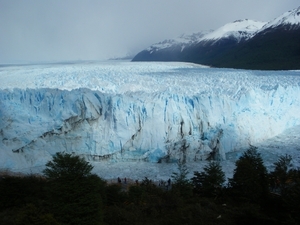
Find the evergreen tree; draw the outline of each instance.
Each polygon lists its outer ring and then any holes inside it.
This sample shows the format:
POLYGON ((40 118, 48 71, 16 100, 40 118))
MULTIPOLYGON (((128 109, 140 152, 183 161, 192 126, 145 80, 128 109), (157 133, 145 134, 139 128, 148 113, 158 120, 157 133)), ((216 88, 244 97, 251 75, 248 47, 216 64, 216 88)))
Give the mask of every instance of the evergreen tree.
POLYGON ((286 185, 285 190, 282 196, 283 197, 284 205, 288 210, 290 214, 291 218, 291 220, 294 220, 294 224, 300 224, 300 203, 299 205, 300 199, 300 169, 294 169, 290 171, 290 173, 292 178, 287 183, 287 187, 286 185))
POLYGON ((291 163, 292 158, 290 155, 286 155, 280 157, 277 162, 274 163, 275 168, 273 172, 270 173, 271 186, 273 190, 273 191, 277 191, 281 194, 284 194, 285 190, 286 191, 288 184, 289 181, 293 179, 292 161, 291 163))
POLYGON ((98 176, 91 174, 92 166, 82 158, 69 154, 57 153, 53 158, 53 160, 47 163, 44 172, 45 176, 49 179, 48 197, 49 209, 59 223, 64 224, 102 224, 103 219, 102 216, 102 201, 101 194, 104 189, 104 183, 98 176))
POLYGON ((174 172, 171 177, 172 177, 172 180, 174 184, 181 185, 185 185, 189 183, 190 183, 188 178, 187 177, 188 173, 189 173, 185 163, 183 161, 179 160, 178 163, 177 162, 179 172, 174 172))
POLYGON ((219 162, 212 161, 202 169, 205 170, 201 172, 195 171, 194 174, 194 178, 193 176, 192 181, 194 188, 195 191, 199 193, 203 193, 204 195, 211 196, 216 196, 220 193, 218 193, 221 189, 225 181, 225 173, 223 172, 219 162))
POLYGON ((91 173, 93 166, 92 166, 82 158, 78 156, 70 154, 57 152, 53 157, 52 161, 47 162, 46 164, 46 168, 43 172, 46 177, 51 180, 64 179, 73 180, 79 178, 87 177, 92 174, 91 173))
POLYGON ((292 158, 290 155, 286 155, 280 157, 277 162, 274 163, 275 167, 274 171, 271 172, 270 175, 273 191, 278 191, 282 198, 283 204, 289 215, 290 223, 300 224, 300 215, 299 217, 300 208, 299 204, 300 198, 300 169, 293 169, 292 158))
POLYGON ((188 197, 189 196, 192 194, 192 185, 190 181, 187 177, 188 173, 189 173, 187 168, 186 165, 185 161, 183 161, 179 160, 178 163, 177 162, 179 172, 174 172, 171 177, 172 179, 172 189, 175 191, 179 191, 180 193, 180 195, 188 197))
POLYGON ((261 156, 257 151, 257 147, 251 146, 247 151, 246 150, 243 154, 236 162, 236 166, 233 177, 230 181, 230 185, 237 196, 246 198, 251 201, 258 202, 268 195, 268 180, 266 167, 264 165, 261 156))

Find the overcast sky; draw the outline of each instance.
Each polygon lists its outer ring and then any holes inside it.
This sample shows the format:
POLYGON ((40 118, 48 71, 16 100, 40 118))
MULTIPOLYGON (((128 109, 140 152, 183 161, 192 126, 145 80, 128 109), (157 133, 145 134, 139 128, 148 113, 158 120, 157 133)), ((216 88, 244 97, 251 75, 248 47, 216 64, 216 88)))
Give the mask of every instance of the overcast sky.
POLYGON ((174 38, 184 33, 189 34, 210 29, 215 29, 229 22, 239 19, 251 19, 261 21, 269 21, 287 11, 300 6, 299 0, 169 0, 0 0, 0 63, 49 61, 74 60, 99 60, 136 53, 152 44, 168 38, 174 38))

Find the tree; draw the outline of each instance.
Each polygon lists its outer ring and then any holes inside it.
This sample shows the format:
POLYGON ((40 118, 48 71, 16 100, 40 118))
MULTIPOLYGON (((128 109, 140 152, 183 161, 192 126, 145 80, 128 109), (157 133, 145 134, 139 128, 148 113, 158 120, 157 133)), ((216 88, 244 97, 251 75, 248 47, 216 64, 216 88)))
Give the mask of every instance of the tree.
POLYGON ((172 177, 173 183, 179 185, 184 185, 189 183, 189 179, 187 178, 187 174, 189 173, 185 163, 183 161, 179 160, 178 163, 177 162, 179 172, 174 172, 171 177, 172 177))
POLYGON ((194 177, 191 179, 195 190, 199 193, 203 193, 204 195, 213 196, 217 196, 219 191, 222 187, 225 181, 225 173, 223 172, 219 162, 212 161, 202 169, 205 170, 201 172, 195 171, 194 173, 194 177))
POLYGON ((300 208, 299 204, 300 198, 300 170, 293 168, 292 159, 291 155, 287 155, 279 157, 278 161, 274 163, 275 169, 270 173, 271 183, 274 190, 272 191, 278 191, 282 198, 284 207, 286 208, 289 213, 289 218, 293 223, 298 224, 300 223, 300 215, 299 217, 300 208))
POLYGON ((291 218, 291 219, 295 220, 294 224, 300 224, 300 214, 299 216, 300 208, 300 203, 299 205, 300 199, 300 169, 298 168, 299 169, 294 169, 289 172, 292 174, 292 178, 288 183, 288 185, 284 188, 286 188, 282 196, 283 197, 283 201, 285 206, 288 210, 290 214, 291 218))
POLYGON ((86 177, 90 176, 93 168, 93 166, 92 166, 82 158, 76 155, 66 154, 68 153, 63 153, 57 152, 53 157, 52 161, 47 162, 46 165, 47 168, 43 171, 44 175, 49 179, 53 180, 54 179, 74 179, 86 177))
POLYGON ((292 161, 291 163, 292 158, 290 155, 287 155, 279 157, 278 161, 274 163, 275 169, 270 173, 271 185, 273 189, 273 191, 279 191, 280 194, 284 194, 288 186, 288 184, 293 178, 292 161))
POLYGON ((91 174, 92 166, 82 158, 78 156, 64 153, 58 153, 53 156, 53 160, 48 162, 44 171, 44 174, 49 181, 47 193, 48 193, 48 204, 49 210, 54 216, 59 223, 66 224, 102 224, 103 219, 102 216, 103 209, 102 208, 102 198, 101 194, 104 189, 104 182, 98 176, 91 174))
POLYGON ((192 194, 192 186, 190 180, 187 178, 188 170, 184 161, 179 160, 178 163, 177 162, 179 172, 174 172, 171 177, 172 179, 172 189, 180 192, 180 195, 188 197, 189 196, 192 194))
POLYGON ((257 147, 251 146, 248 150, 244 152, 242 156, 237 160, 235 164, 236 166, 233 177, 230 181, 230 184, 236 195, 246 198, 251 201, 259 201, 263 198, 267 196, 268 190, 268 183, 267 172, 266 168, 263 163, 263 161, 260 155, 257 151, 257 147))

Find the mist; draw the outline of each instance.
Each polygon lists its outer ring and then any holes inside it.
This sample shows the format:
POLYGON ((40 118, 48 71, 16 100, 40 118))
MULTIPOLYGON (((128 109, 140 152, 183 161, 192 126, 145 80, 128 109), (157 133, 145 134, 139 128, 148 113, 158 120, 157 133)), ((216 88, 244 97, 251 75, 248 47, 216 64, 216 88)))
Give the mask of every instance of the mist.
POLYGON ((133 55, 154 43, 179 36, 184 33, 189 34, 205 30, 215 29, 229 22, 239 19, 251 19, 261 21, 269 21, 283 13, 299 6, 299 0, 266 0, 262 1, 256 0, 245 0, 241 1, 227 0, 220 1, 216 0, 195 0, 183 1, 179 0, 151 1, 140 0, 120 1, 89 0, 85 1, 75 0, 53 1, 47 0, 16 0, 12 1, 0 0, 0 63, 57 61, 76 60, 101 60, 129 55, 133 55))

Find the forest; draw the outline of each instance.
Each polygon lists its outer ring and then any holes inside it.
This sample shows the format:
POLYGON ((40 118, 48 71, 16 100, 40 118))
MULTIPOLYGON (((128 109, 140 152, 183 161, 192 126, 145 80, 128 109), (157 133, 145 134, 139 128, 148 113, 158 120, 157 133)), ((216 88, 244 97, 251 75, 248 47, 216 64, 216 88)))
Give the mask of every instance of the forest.
POLYGON ((91 172, 93 168, 85 159, 73 154, 63 153, 56 153, 51 161, 47 163, 43 174, 34 174, 21 176, 2 172, 0 179, 0 224, 6 225, 35 224, 51 225, 84 224, 173 224, 207 224, 300 224, 300 169, 292 166, 292 158, 288 155, 280 156, 272 171, 267 171, 260 154, 255 146, 250 146, 236 162, 233 177, 227 180, 218 161, 209 161, 202 171, 194 171, 191 179, 186 178, 189 172, 183 161, 178 160, 178 171, 170 175, 171 179, 165 182, 161 181, 153 181, 145 177, 141 181, 127 182, 120 178, 113 182, 108 182, 91 172))

